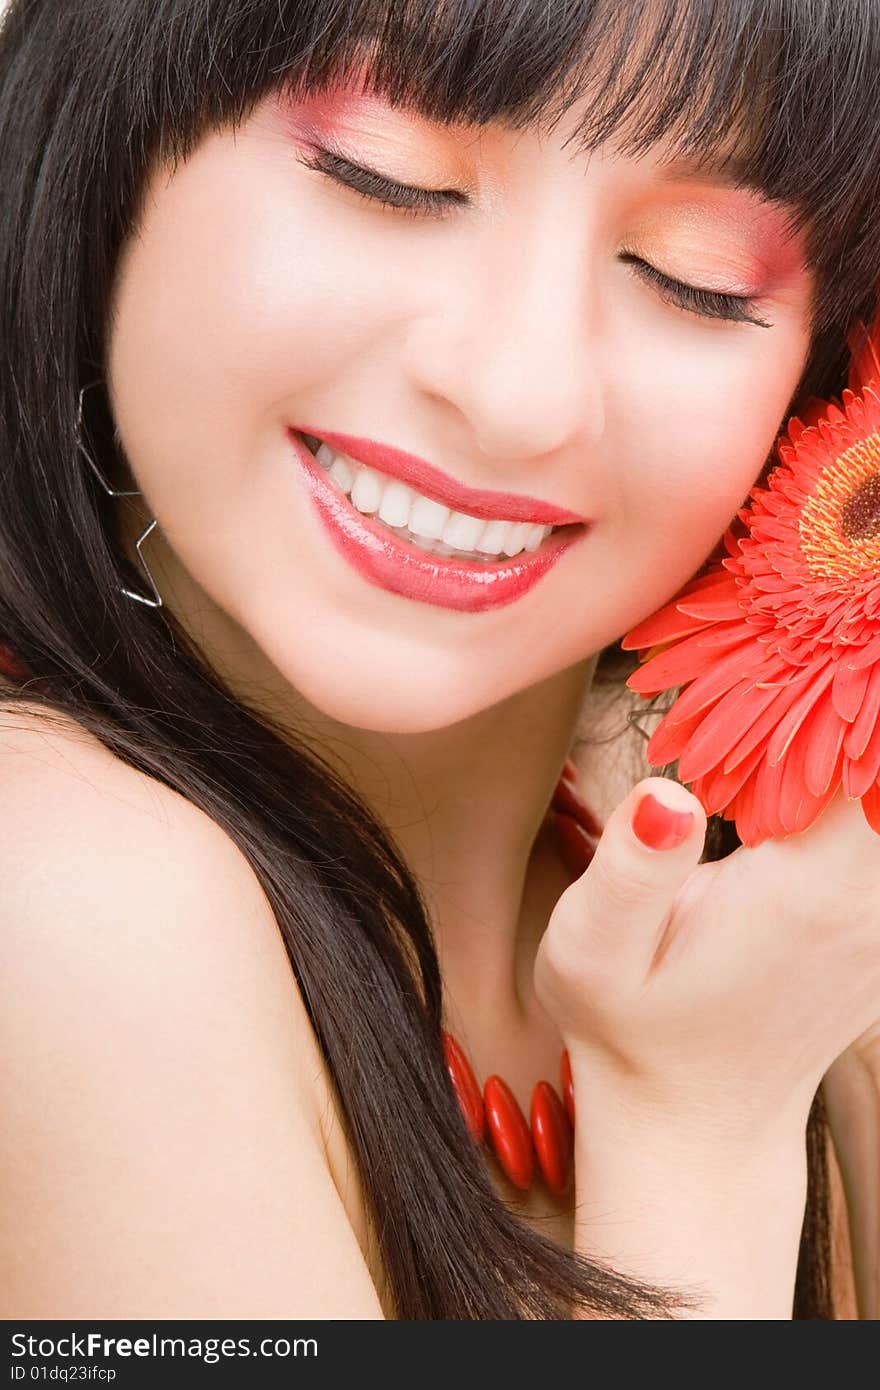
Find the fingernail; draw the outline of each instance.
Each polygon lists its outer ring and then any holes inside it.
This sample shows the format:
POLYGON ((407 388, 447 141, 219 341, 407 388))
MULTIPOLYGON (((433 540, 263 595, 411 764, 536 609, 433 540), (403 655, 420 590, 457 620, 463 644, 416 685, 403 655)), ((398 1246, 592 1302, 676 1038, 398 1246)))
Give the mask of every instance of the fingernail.
POLYGON ((648 847, 659 850, 675 848, 687 838, 693 825, 694 817, 692 811, 678 811, 667 807, 650 793, 646 793, 639 802, 632 819, 632 828, 638 839, 648 847))

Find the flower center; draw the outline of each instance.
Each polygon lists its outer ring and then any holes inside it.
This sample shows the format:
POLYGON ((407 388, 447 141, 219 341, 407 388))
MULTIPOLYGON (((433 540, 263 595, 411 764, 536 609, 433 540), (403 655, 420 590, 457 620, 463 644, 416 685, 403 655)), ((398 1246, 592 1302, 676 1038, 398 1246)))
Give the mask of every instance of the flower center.
POLYGON ((840 518, 841 530, 848 539, 852 540, 866 538, 875 534, 880 528, 880 475, 875 474, 864 482, 855 490, 841 507, 840 518))
POLYGON ((803 556, 810 571, 817 577, 832 581, 844 580, 877 568, 880 563, 880 434, 874 434, 860 440, 842 453, 827 467, 801 513, 798 527, 803 556))

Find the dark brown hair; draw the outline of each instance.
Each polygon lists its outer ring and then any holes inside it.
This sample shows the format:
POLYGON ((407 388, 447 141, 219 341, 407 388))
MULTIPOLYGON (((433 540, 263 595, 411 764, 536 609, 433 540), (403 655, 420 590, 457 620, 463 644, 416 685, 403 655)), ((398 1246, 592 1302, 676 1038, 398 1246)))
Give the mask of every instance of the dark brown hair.
MULTIPOLYGON (((684 1292, 643 1286, 532 1231, 501 1202, 464 1125, 444 1064, 441 1042, 442 985, 430 920, 417 884, 384 828, 320 757, 235 699, 166 609, 151 610, 122 598, 120 584, 141 585, 113 536, 110 506, 74 447, 79 389, 104 371, 108 306, 121 247, 136 225, 140 193, 153 160, 184 160, 207 130, 243 120, 272 88, 309 89, 351 70, 368 53, 377 87, 433 117, 520 125, 553 119, 586 90, 585 145, 617 135, 631 153, 665 137, 683 152, 716 159, 729 131, 747 127, 761 93, 761 123, 740 175, 769 196, 789 202, 809 232, 809 256, 817 276, 812 350, 797 392, 838 393, 844 380, 846 329, 873 311, 880 242, 880 127, 873 77, 880 68, 880 13, 875 0, 659 0, 652 6, 609 0, 572 0, 549 11, 542 0, 180 0, 13 0, 0 31, 0 631, 29 674, 3 697, 74 717, 120 758, 179 792, 205 811, 245 853, 271 904, 341 1102, 397 1313, 403 1319, 568 1318, 575 1302, 606 1318, 677 1317, 690 1306, 684 1292)), ((821 1164, 814 1162, 794 1316, 830 1317, 821 1164)), ((93 455, 110 478, 123 468, 105 391, 89 391, 83 428, 93 455)), ((609 647, 603 670, 622 655, 609 647)))

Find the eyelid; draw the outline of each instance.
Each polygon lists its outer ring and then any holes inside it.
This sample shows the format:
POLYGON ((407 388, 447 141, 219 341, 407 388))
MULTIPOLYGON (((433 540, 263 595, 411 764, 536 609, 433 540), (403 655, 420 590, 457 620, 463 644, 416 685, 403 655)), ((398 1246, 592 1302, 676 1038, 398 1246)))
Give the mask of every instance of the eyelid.
POLYGON ((712 290, 687 284, 667 275, 641 257, 629 252, 621 252, 621 260, 632 265, 637 272, 660 286, 680 305, 706 317, 723 319, 734 322, 746 323, 763 328, 773 328, 771 323, 750 313, 755 301, 751 297, 712 290))
POLYGON ((468 194, 457 188, 427 189, 419 186, 406 184, 356 162, 332 148, 314 146, 310 155, 300 159, 305 166, 331 178, 365 197, 404 212, 422 212, 439 218, 457 206, 468 206, 472 200, 468 194))

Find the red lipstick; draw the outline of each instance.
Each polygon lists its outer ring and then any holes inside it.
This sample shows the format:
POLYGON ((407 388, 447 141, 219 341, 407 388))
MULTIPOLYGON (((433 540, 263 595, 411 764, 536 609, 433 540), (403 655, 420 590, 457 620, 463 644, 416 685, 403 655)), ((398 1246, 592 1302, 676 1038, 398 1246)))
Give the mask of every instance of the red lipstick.
MULTIPOLYGON (((463 612, 479 612, 506 605, 530 591, 570 548, 589 534, 589 523, 570 525, 548 536, 535 552, 524 552, 512 559, 472 561, 428 553, 400 538, 375 518, 358 512, 332 481, 295 430, 287 430, 308 491, 321 522, 335 548, 366 580, 391 592, 419 602, 463 612)), ((573 515, 545 506, 520 497, 508 499, 506 494, 465 489, 467 497, 493 498, 490 517, 556 524, 555 517, 573 515), (499 505, 499 499, 515 500, 520 508, 520 517, 499 505)), ((418 490, 446 505, 480 514, 469 500, 466 506, 451 502, 449 492, 425 489, 421 483, 418 490)), ((397 478, 415 483, 415 474, 382 468, 397 478)), ((332 448, 336 439, 349 441, 347 435, 320 435, 332 448)), ((393 449, 393 459, 412 459, 393 449)), ((416 468, 428 467, 415 459, 416 468)), ((384 454, 386 446, 373 446, 384 454)))
POLYGON ((588 518, 528 496, 468 487, 416 456, 388 445, 340 433, 327 433, 303 425, 298 432, 323 440, 333 449, 411 486, 414 490, 451 509, 489 520, 494 519, 538 523, 546 525, 588 524, 588 518))

